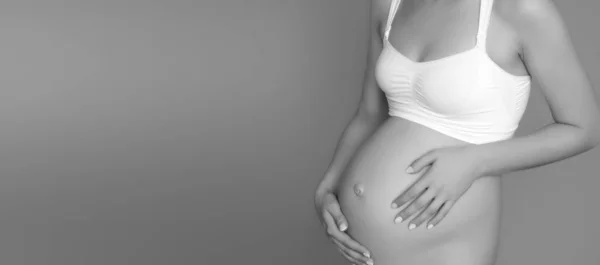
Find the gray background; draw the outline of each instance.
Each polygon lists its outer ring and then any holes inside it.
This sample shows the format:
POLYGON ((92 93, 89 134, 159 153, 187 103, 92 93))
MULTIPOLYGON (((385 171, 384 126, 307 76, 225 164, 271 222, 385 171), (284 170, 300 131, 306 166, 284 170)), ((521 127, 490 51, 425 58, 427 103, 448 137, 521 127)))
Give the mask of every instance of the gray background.
MULTIPOLYGON (((366 57, 368 1, 362 0, 186 0, 20 1, 0 1, 0 88, 0 177, 0 263, 13 265, 146 264, 347 264, 324 234, 313 208, 313 191, 329 163, 339 136, 357 107, 366 57)), ((549 166, 507 175, 503 181, 503 217, 499 265, 526 264, 598 264, 600 260, 600 238, 596 224, 600 222, 598 161, 599 149, 549 166)), ((593 0, 556 0, 572 34, 574 44, 595 85, 599 83, 600 62, 598 30, 600 2, 593 0)), ((540 89, 536 86, 517 136, 529 133, 552 120, 540 89)))

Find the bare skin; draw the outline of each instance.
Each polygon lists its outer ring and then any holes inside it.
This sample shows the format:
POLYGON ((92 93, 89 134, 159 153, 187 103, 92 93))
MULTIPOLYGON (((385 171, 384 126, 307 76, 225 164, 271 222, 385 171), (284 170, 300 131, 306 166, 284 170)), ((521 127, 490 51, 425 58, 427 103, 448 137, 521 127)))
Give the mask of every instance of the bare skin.
MULTIPOLYGON (((487 34, 487 54, 500 69, 510 74, 520 76, 529 75, 538 80, 551 109, 555 123, 527 137, 472 148, 476 163, 449 163, 453 154, 440 155, 428 174, 419 160, 432 150, 471 145, 398 117, 388 117, 386 100, 374 77, 374 67, 383 47, 382 39, 391 0, 371 0, 371 29, 369 50, 362 98, 355 117, 346 130, 337 148, 332 162, 315 195, 315 205, 326 231, 345 257, 354 264, 376 264, 380 265, 405 264, 451 264, 474 265, 493 264, 497 249, 500 200, 500 177, 505 173, 558 161, 590 149, 600 141, 598 125, 599 113, 592 88, 576 56, 564 23, 553 3, 548 0, 495 0, 487 34), (445 172, 463 172, 471 166, 481 175, 474 178, 467 191, 452 198, 445 204, 425 204, 433 195, 415 187, 425 178, 440 180, 445 172), (409 165, 419 167, 419 172, 412 174, 404 172, 409 165), (392 202, 408 207, 396 209, 389 206, 392 202), (420 226, 427 222, 436 227, 429 230, 420 226), (404 223, 397 224, 392 221, 400 215, 404 223), (408 223, 415 223, 417 228, 407 229, 408 223)), ((389 40, 394 48, 415 62, 426 62, 455 54, 473 47, 477 23, 479 0, 402 0, 402 6, 393 20, 389 40)), ((454 192, 450 186, 448 193, 454 192)))

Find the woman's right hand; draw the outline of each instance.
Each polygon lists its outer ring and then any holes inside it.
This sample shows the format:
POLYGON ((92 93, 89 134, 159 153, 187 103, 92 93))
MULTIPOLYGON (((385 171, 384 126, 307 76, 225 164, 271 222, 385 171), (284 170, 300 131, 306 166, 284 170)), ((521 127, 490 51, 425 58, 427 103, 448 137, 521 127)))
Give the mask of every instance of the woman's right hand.
POLYGON ((373 265, 373 262, 370 258, 370 252, 363 246, 354 240, 344 232, 349 227, 346 219, 342 213, 336 195, 331 191, 318 191, 315 196, 315 206, 319 215, 320 220, 329 237, 338 247, 338 249, 344 257, 354 264, 369 265, 373 265))

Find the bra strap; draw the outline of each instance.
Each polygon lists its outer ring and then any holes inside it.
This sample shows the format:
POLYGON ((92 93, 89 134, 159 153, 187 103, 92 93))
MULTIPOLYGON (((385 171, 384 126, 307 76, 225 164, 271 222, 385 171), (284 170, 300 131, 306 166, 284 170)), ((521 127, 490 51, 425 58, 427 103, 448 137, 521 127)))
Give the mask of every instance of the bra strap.
POLYGON ((388 14, 388 18, 387 18, 385 31, 384 38, 386 40, 388 39, 391 27, 391 25, 395 16, 395 14, 401 0, 391 0, 390 9, 388 14))
POLYGON ((493 4, 493 0, 480 0, 480 10, 479 23, 477 37, 477 46, 478 46, 485 51, 486 47, 487 31, 491 15, 493 4))

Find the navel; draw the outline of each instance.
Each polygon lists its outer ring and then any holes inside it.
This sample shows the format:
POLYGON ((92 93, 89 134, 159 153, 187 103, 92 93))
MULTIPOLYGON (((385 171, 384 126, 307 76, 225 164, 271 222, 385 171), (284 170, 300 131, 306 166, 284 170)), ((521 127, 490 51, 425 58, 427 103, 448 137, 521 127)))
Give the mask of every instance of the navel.
POLYGON ((364 192, 364 186, 360 183, 356 183, 353 188, 354 189, 354 193, 358 196, 362 196, 364 192))

